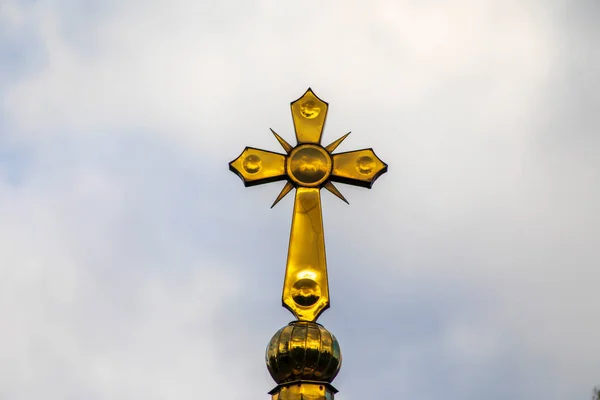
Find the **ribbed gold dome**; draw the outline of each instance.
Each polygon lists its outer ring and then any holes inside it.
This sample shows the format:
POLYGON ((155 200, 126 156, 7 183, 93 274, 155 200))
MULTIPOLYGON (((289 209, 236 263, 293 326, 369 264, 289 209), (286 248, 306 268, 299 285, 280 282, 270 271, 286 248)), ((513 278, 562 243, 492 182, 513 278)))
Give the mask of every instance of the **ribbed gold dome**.
POLYGON ((276 333, 269 343, 266 354, 266 361, 269 372, 275 381, 279 384, 299 380, 329 382, 333 381, 341 366, 341 354, 339 344, 336 338, 320 324, 304 321, 293 321, 276 333))

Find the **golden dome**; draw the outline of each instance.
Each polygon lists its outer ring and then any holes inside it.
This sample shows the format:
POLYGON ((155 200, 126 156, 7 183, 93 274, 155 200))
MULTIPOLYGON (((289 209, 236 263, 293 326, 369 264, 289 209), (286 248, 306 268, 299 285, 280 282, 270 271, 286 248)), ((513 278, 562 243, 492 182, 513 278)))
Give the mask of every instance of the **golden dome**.
POLYGON ((266 354, 266 361, 269 372, 275 381, 279 384, 300 380, 332 382, 341 367, 341 354, 339 344, 335 336, 318 323, 305 321, 293 321, 278 331, 271 340, 268 346, 266 354))

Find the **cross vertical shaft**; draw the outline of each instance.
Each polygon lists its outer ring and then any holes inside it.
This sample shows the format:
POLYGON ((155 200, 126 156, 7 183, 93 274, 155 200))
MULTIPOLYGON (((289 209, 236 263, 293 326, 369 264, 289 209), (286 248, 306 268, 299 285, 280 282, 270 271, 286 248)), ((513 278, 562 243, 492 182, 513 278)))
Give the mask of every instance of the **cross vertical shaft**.
POLYGON ((301 187, 296 190, 285 277, 282 299, 283 305, 291 311, 299 320, 312 321, 316 320, 320 314, 329 307, 329 295, 324 236, 320 195, 320 190, 316 188, 305 188, 301 187))

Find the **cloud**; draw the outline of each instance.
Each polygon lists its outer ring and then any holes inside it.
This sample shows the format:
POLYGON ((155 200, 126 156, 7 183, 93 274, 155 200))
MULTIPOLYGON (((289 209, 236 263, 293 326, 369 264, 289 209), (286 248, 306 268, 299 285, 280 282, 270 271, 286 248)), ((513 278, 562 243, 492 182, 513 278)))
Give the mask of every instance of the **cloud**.
POLYGON ((566 23, 560 2, 462 2, 364 2, 284 4, 280 2, 91 2, 85 3, 6 2, 0 10, 2 56, 7 68, 1 74, 0 190, 0 306, 8 327, 0 335, 0 356, 8 361, 0 373, 0 398, 175 398, 265 396, 272 384, 261 362, 269 337, 291 318, 279 305, 292 199, 286 198, 273 210, 267 209, 281 187, 244 188, 225 167, 247 144, 279 151, 267 128, 271 127, 288 139, 293 138, 288 103, 310 86, 330 104, 324 142, 353 131, 338 151, 371 146, 391 167, 371 191, 339 185, 351 207, 324 193, 324 214, 333 306, 321 320, 340 340, 345 361, 336 383, 344 399, 384 396, 432 398, 582 398, 598 383, 595 314, 598 253, 594 240, 598 235, 597 88, 593 47, 598 34, 590 2, 571 5, 566 23))

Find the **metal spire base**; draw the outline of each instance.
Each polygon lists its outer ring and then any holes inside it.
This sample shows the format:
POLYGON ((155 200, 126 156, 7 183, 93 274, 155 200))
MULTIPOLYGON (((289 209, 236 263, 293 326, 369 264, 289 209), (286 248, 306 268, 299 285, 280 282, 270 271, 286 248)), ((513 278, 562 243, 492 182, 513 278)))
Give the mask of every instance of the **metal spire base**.
POLYGON ((338 392, 331 384, 325 382, 313 381, 305 381, 300 380, 278 385, 268 393, 272 396, 272 400, 334 400, 334 394, 338 392))

